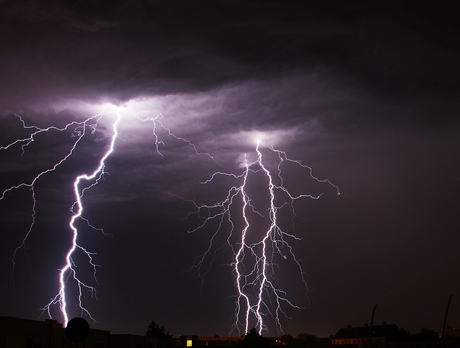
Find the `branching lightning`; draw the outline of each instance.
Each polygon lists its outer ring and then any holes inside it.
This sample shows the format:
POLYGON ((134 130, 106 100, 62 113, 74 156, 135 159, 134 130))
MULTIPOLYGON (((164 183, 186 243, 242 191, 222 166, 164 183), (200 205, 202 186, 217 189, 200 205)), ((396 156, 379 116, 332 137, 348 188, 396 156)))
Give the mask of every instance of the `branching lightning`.
POLYGON ((97 265, 93 263, 92 253, 82 246, 78 244, 78 230, 74 222, 81 217, 83 212, 83 207, 82 198, 84 191, 97 183, 104 173, 106 159, 112 154, 118 134, 117 128, 121 117, 117 112, 117 117, 113 124, 112 135, 108 150, 104 154, 100 160, 97 168, 90 174, 82 174, 77 176, 73 184, 74 193, 76 200, 71 209, 73 214, 69 223, 69 227, 72 232, 72 242, 71 247, 68 251, 65 259, 66 261, 64 266, 59 273, 59 282, 60 286, 59 293, 44 307, 51 317, 51 314, 49 310, 52 305, 59 303, 60 309, 64 319, 65 326, 69 320, 67 309, 66 292, 66 287, 67 281, 71 276, 76 283, 78 288, 78 307, 90 317, 94 321, 90 313, 82 304, 82 292, 83 288, 90 291, 92 296, 96 296, 96 291, 94 287, 83 282, 78 278, 72 256, 78 248, 85 253, 91 266, 93 267, 95 280, 97 265), (79 185, 83 182, 90 182, 91 184, 81 189, 79 185))
MULTIPOLYGON (((78 294, 77 306, 93 320, 94 320, 88 310, 83 306, 82 299, 82 293, 83 289, 89 290, 95 298, 96 292, 95 288, 81 281, 77 275, 76 268, 73 258, 76 251, 79 250, 86 254, 89 264, 94 268, 94 278, 96 275, 96 265, 93 261, 94 254, 78 244, 78 231, 74 224, 77 219, 82 218, 83 207, 82 198, 85 191, 96 184, 104 173, 105 161, 109 155, 113 152, 116 138, 117 138, 117 125, 120 119, 119 114, 113 125, 113 133, 109 148, 102 157, 97 168, 93 173, 78 175, 73 183, 75 199, 75 203, 71 206, 72 217, 69 223, 69 226, 72 232, 72 241, 71 246, 66 255, 64 266, 60 269, 59 276, 59 289, 58 293, 43 309, 51 316, 50 310, 52 306, 58 304, 63 317, 64 325, 66 325, 69 319, 67 310, 66 291, 67 280, 71 277, 75 280, 78 290, 78 294), (88 186, 80 187, 82 181, 90 182, 88 186)), ((4 199, 6 195, 15 190, 25 187, 29 189, 31 193, 32 201, 31 223, 21 243, 14 251, 12 259, 12 271, 14 271, 16 256, 17 252, 26 246, 27 240, 34 227, 35 221, 37 199, 35 192, 35 186, 38 180, 47 174, 56 170, 73 155, 82 139, 83 139, 89 130, 91 134, 95 134, 99 122, 103 115, 103 111, 80 122, 74 121, 69 123, 61 128, 52 126, 44 128, 40 128, 36 126, 27 126, 25 122, 20 116, 16 115, 22 123, 24 129, 32 130, 29 136, 16 140, 5 146, 0 147, 0 150, 6 150, 20 144, 23 156, 27 147, 32 144, 41 133, 49 133, 54 131, 63 132, 73 128, 72 133, 73 141, 69 151, 53 165, 35 175, 30 182, 22 182, 5 189, 0 198, 0 202, 4 199)))
POLYGON ((289 307, 299 309, 301 308, 289 299, 287 293, 279 285, 279 260, 285 260, 289 258, 295 263, 306 293, 308 289, 304 271, 291 246, 292 241, 301 240, 293 232, 289 232, 282 228, 278 220, 279 213, 284 207, 289 207, 293 218, 297 216, 294 205, 296 201, 306 198, 318 200, 322 194, 293 194, 285 187, 282 167, 284 163, 291 163, 308 172, 308 177, 319 184, 326 184, 333 187, 337 195, 341 194, 338 187, 327 179, 322 180, 314 176, 311 167, 304 165, 299 161, 290 159, 285 152, 269 147, 268 150, 277 157, 277 164, 270 170, 265 162, 258 141, 255 149, 257 157, 251 163, 244 154, 243 172, 239 174, 216 172, 201 184, 207 184, 221 177, 233 178, 237 183, 228 190, 224 199, 212 204, 198 204, 193 201, 195 212, 202 222, 195 228, 188 232, 193 233, 215 223, 216 227, 205 252, 197 257, 193 266, 201 274, 201 269, 207 257, 213 258, 214 241, 219 233, 223 231, 225 223, 230 226, 225 239, 233 254, 233 261, 230 265, 235 279, 236 297, 233 329, 246 334, 254 326, 260 334, 267 329, 266 317, 271 316, 274 320, 278 330, 282 332, 281 316, 290 318, 285 309, 289 307), (243 222, 238 228, 235 223, 235 211, 239 212, 243 222), (264 187, 255 192, 249 188, 257 182, 264 187), (257 202, 255 195, 265 197, 264 204, 257 202), (265 220, 265 225, 261 220, 265 220))
MULTIPOLYGON (((92 320, 95 321, 89 310, 83 305, 83 295, 85 291, 90 293, 93 298, 97 298, 96 288, 82 280, 77 271, 75 256, 77 252, 82 252, 93 271, 93 278, 97 284, 96 271, 98 266, 94 261, 94 253, 90 251, 79 243, 79 232, 75 222, 79 220, 84 220, 88 226, 96 230, 103 230, 95 228, 83 215, 84 209, 83 197, 86 191, 97 185, 105 173, 106 161, 115 149, 115 144, 119 134, 118 127, 121 119, 120 111, 116 109, 116 119, 111 120, 112 130, 108 146, 101 156, 97 166, 92 172, 77 175, 73 182, 73 193, 75 201, 70 208, 71 216, 68 226, 71 233, 71 245, 66 253, 64 265, 59 269, 59 289, 56 295, 41 309, 52 317, 51 308, 58 306, 65 326, 69 320, 69 313, 75 310, 69 308, 68 294, 70 283, 75 284, 77 297, 74 301, 78 310, 92 320)), ((12 273, 14 270, 18 251, 25 248, 28 239, 34 228, 36 217, 36 208, 37 200, 35 191, 36 183, 45 175, 56 170, 73 155, 82 139, 89 133, 94 135, 97 131, 99 122, 105 113, 103 111, 80 122, 73 121, 61 128, 53 126, 43 128, 27 125, 22 116, 16 115, 24 129, 30 131, 29 135, 23 138, 17 139, 6 145, 0 147, 0 151, 8 150, 20 145, 22 155, 24 155, 27 147, 32 145, 40 134, 46 133, 71 131, 73 141, 68 152, 51 166, 35 175, 30 182, 21 182, 6 189, 1 193, 0 202, 9 194, 16 190, 23 188, 28 188, 32 199, 31 222, 19 246, 15 248, 12 258, 12 273)), ((191 146, 196 154, 213 157, 206 153, 200 153, 192 143, 185 139, 176 135, 162 123, 163 116, 160 114, 154 117, 142 118, 136 115, 137 120, 151 123, 156 152, 163 157, 160 150, 165 144, 157 134, 157 128, 162 128, 170 136, 191 146)))
MULTIPOLYGON (((313 175, 312 168, 288 157, 285 152, 271 147, 261 148, 261 143, 258 139, 255 149, 255 159, 245 154, 241 163, 242 173, 236 174, 220 171, 213 173, 210 178, 201 184, 206 185, 224 178, 233 182, 222 200, 211 204, 199 204, 189 199, 195 209, 188 216, 196 214, 201 222, 189 234, 205 228, 215 228, 206 250, 196 258, 192 268, 197 269, 202 281, 204 272, 202 268, 207 259, 216 256, 214 248, 218 236, 227 231, 224 239, 232 254, 232 261, 229 265, 232 269, 236 294, 233 330, 246 333, 252 327, 256 327, 259 333, 268 330, 267 318, 272 317, 278 330, 282 332, 281 319, 290 316, 286 308, 302 308, 290 300, 287 291, 282 288, 280 278, 281 263, 286 260, 294 263, 307 294, 307 284, 300 260, 295 255, 292 242, 302 239, 295 234, 294 219, 298 217, 294 203, 304 199, 319 199, 321 194, 294 193, 285 183, 285 165, 289 164, 307 173, 307 177, 317 183, 331 186, 339 196, 339 188, 327 179, 323 180, 313 175), (282 211, 289 211, 291 215, 290 228, 285 228, 287 221, 281 222, 280 216, 282 211), (265 153, 270 154, 270 161, 265 158, 265 153)), ((95 254, 80 243, 77 221, 85 221, 90 228, 103 231, 91 225, 84 215, 84 196, 86 191, 97 185, 106 172, 106 161, 114 151, 119 134, 118 127, 123 118, 117 108, 116 117, 110 119, 111 128, 110 139, 95 168, 91 171, 77 175, 72 183, 74 202, 70 207, 71 217, 68 224, 71 243, 65 254, 65 259, 58 272, 59 290, 42 309, 51 318, 51 308, 59 308, 64 324, 69 321, 69 313, 77 310, 95 322, 95 320, 83 302, 83 295, 88 292, 93 298, 97 298, 95 287, 82 279, 77 270, 76 255, 82 253, 88 265, 92 268, 94 280, 97 284, 96 271, 98 266, 94 259, 95 254), (69 300, 74 292, 77 298, 69 300), (73 302, 76 308, 69 308, 73 302)), ((96 133, 104 112, 100 112, 82 121, 73 121, 60 128, 54 126, 42 128, 28 125, 21 116, 16 115, 23 128, 29 132, 28 136, 13 141, 0 147, 1 152, 20 146, 22 156, 41 134, 54 132, 71 133, 72 139, 69 150, 50 166, 36 174, 28 182, 20 182, 3 190, 0 196, 0 203, 14 191, 24 188, 29 189, 32 201, 31 220, 20 244, 15 249, 12 256, 12 271, 14 272, 18 250, 24 249, 35 224, 37 203, 36 184, 41 178, 58 169, 73 156, 85 136, 96 133)), ((211 154, 199 152, 193 143, 175 134, 163 124, 161 114, 154 117, 141 118, 130 110, 138 121, 151 123, 156 153, 163 156, 161 149, 166 143, 159 138, 157 131, 159 127, 169 136, 190 146, 196 155, 204 155, 215 161, 211 154)))
POLYGON ((22 182, 5 189, 0 197, 0 202, 4 199, 6 194, 10 193, 10 192, 24 187, 30 190, 33 203, 32 204, 31 222, 27 231, 20 245, 14 251, 12 262, 12 270, 14 273, 15 261, 17 252, 22 248, 24 248, 27 240, 35 224, 36 207, 35 186, 39 179, 49 173, 54 171, 68 159, 71 157, 79 143, 86 134, 87 128, 91 129, 92 134, 96 131, 98 122, 102 116, 102 112, 88 118, 81 122, 72 122, 66 125, 62 128, 52 126, 44 128, 40 128, 35 126, 27 126, 21 116, 17 115, 22 124, 24 129, 28 129, 33 130, 29 136, 21 139, 18 139, 5 146, 1 146, 0 150, 6 150, 20 144, 23 156, 27 147, 33 143, 39 134, 53 131, 64 132, 74 127, 72 134, 74 140, 70 150, 65 156, 58 160, 55 164, 35 175, 30 182, 22 182))

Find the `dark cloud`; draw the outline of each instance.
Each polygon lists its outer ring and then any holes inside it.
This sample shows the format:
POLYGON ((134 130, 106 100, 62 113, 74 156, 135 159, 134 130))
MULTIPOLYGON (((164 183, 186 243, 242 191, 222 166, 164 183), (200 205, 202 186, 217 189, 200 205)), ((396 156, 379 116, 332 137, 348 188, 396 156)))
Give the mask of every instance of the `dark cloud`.
MULTIPOLYGON (((256 80, 268 82, 281 76, 329 72, 334 76, 338 74, 371 93, 405 103, 417 98, 455 98, 459 89, 458 53, 452 48, 458 46, 458 38, 454 33, 454 13, 458 13, 458 3, 446 1, 440 3, 388 2, 383 3, 341 2, 304 3, 294 2, 288 5, 275 1, 264 6, 255 2, 232 3, 219 2, 185 3, 141 2, 136 5, 115 2, 110 4, 35 2, 7 3, 2 20, 3 29, 8 35, 3 36, 2 75, 4 83, 3 96, 17 105, 32 100, 79 97, 88 100, 103 98, 125 100, 141 96, 209 90, 228 83, 256 80)), ((450 122, 456 116, 448 111, 443 119, 450 122)), ((427 119, 440 118, 431 114, 427 119)))

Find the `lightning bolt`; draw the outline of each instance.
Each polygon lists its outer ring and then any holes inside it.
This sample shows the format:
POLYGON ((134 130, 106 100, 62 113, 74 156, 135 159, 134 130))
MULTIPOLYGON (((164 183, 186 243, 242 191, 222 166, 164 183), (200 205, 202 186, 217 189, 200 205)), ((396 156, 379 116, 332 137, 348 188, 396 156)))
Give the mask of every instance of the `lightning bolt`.
POLYGON ((206 271, 201 271, 208 257, 213 263, 216 252, 224 247, 214 247, 218 234, 226 230, 225 245, 229 246, 233 255, 233 260, 230 264, 235 281, 236 295, 233 330, 248 332, 251 327, 255 327, 260 334, 268 329, 266 317, 270 316, 274 319, 277 330, 283 332, 281 321, 282 316, 289 318, 286 308, 302 309, 289 299, 288 294, 279 285, 280 262, 291 259, 296 266, 306 293, 308 289, 301 263, 294 254, 292 242, 301 239, 293 232, 285 231, 279 221, 280 212, 287 207, 291 208, 292 226, 294 231, 294 219, 298 217, 295 210, 295 202, 302 199, 319 199, 322 194, 315 195, 302 193, 298 194, 291 193, 284 183, 283 166, 290 164, 307 171, 308 177, 317 183, 331 185, 337 195, 341 194, 339 188, 327 179, 320 179, 313 175, 313 169, 297 160, 290 159, 285 152, 271 147, 265 150, 276 156, 276 161, 264 161, 259 139, 255 149, 256 159, 249 162, 247 154, 244 155, 243 170, 240 174, 217 172, 201 184, 207 184, 222 177, 238 182, 228 190, 223 200, 210 204, 198 204, 192 200, 188 200, 196 208, 187 216, 196 215, 202 222, 188 233, 194 233, 208 226, 215 229, 205 252, 198 256, 190 269, 196 269, 202 278, 206 271), (237 227, 234 216, 238 211, 242 222, 237 227), (265 197, 262 202, 257 196, 265 197), (229 229, 224 229, 224 225, 228 225, 229 229), (250 188, 257 185, 257 189, 250 188), (272 162, 270 167, 268 162, 272 162))
MULTIPOLYGON (((76 266, 73 260, 74 255, 77 250, 83 251, 94 271, 95 278, 97 265, 93 261, 94 254, 78 244, 78 231, 74 224, 77 219, 82 217, 83 209, 82 198, 85 191, 97 183, 104 173, 105 161, 109 155, 113 152, 115 141, 118 135, 117 126, 120 119, 119 114, 113 125, 113 133, 109 148, 102 157, 97 168, 93 173, 78 175, 73 183, 75 199, 77 201, 71 206, 72 217, 69 223, 69 226, 72 232, 72 239, 71 246, 66 255, 65 262, 59 273, 59 292, 43 309, 51 317, 50 309, 52 305, 59 304, 65 326, 68 321, 66 294, 66 287, 69 277, 72 277, 76 282, 78 290, 78 307, 94 320, 90 313, 82 304, 82 299, 83 289, 89 290, 95 298, 96 292, 95 288, 81 281, 78 277, 76 271, 76 266), (80 185, 82 181, 90 182, 90 186, 86 186, 82 189, 80 185)), ((12 272, 14 272, 16 256, 19 250, 25 248, 28 239, 34 227, 35 223, 37 199, 35 192, 35 187, 38 181, 44 176, 55 171, 74 154, 79 144, 89 131, 90 134, 95 134, 99 123, 103 115, 103 111, 80 122, 74 121, 67 124, 61 128, 53 126, 42 128, 35 126, 28 126, 20 115, 16 115, 22 124, 23 128, 32 131, 27 137, 15 140, 7 145, 0 147, 0 150, 7 150, 17 145, 21 146, 22 155, 24 155, 27 148, 43 133, 61 132, 65 132, 71 129, 71 136, 73 141, 68 152, 51 166, 35 175, 30 182, 22 182, 5 189, 0 196, 0 202, 4 199, 6 195, 21 188, 28 188, 31 194, 32 202, 31 222, 20 244, 14 251, 12 259, 12 272)))
MULTIPOLYGON (((103 232, 103 230, 92 226, 83 214, 84 210, 83 197, 86 191, 97 185, 105 173, 106 161, 115 149, 115 144, 119 135, 118 128, 121 118, 120 110, 115 108, 116 118, 110 120, 112 127, 110 139, 107 149, 103 152, 95 169, 91 172, 77 175, 73 182, 73 193, 75 201, 70 208, 71 216, 68 226, 71 233, 71 244, 66 253, 64 263, 59 270, 59 289, 57 293, 42 309, 52 319, 52 308, 58 305, 65 327, 69 319, 69 288, 73 283, 77 296, 75 302, 77 311, 79 310, 94 322, 96 321, 83 303, 84 292, 89 292, 92 298, 97 299, 96 288, 88 283, 83 281, 77 272, 77 265, 75 260, 77 253, 82 253, 93 270, 93 279, 97 284, 96 271, 98 266, 94 260, 95 254, 80 244, 79 239, 79 231, 76 225, 77 220, 84 220, 90 228, 103 232)), ((70 150, 52 165, 34 176, 30 181, 18 183, 7 188, 1 193, 0 202, 4 200, 6 196, 16 190, 23 188, 29 189, 32 201, 31 216, 31 221, 20 245, 15 248, 12 258, 12 273, 14 272, 18 250, 26 248, 27 241, 35 226, 37 199, 35 189, 37 182, 46 175, 55 171, 74 154, 83 138, 89 134, 95 134, 98 129, 98 125, 105 113, 104 110, 80 122, 76 121, 71 122, 62 127, 51 126, 43 128, 36 126, 28 126, 21 116, 15 115, 20 121, 22 128, 30 132, 28 136, 13 141, 6 145, 0 147, 0 151, 5 151, 20 146, 22 155, 24 155, 28 147, 32 145, 40 135, 46 133, 70 131, 73 140, 70 146, 70 150)), ((141 118, 131 109, 129 110, 139 122, 152 123, 152 134, 154 138, 156 152, 162 157, 161 148, 167 145, 159 137, 157 133, 158 128, 163 129, 169 136, 190 146, 196 155, 204 155, 214 160, 210 154, 199 152, 193 143, 173 133, 170 128, 166 127, 162 121, 163 117, 161 114, 151 117, 141 118)), ((114 106, 109 106, 112 110, 114 106)))
MULTIPOLYGON (((111 140, 108 149, 101 158, 97 167, 91 174, 82 174, 77 176, 73 184, 73 190, 76 201, 71 209, 73 214, 69 223, 69 227, 72 232, 72 241, 71 246, 66 255, 64 267, 59 271, 59 280, 60 288, 58 293, 44 308, 51 317, 50 308, 54 304, 59 303, 60 309, 64 319, 64 326, 69 320, 67 311, 66 290, 66 286, 69 276, 75 281, 78 289, 78 299, 77 306, 94 321, 95 320, 87 309, 82 305, 82 290, 85 289, 89 291, 93 297, 97 297, 95 288, 81 281, 77 275, 75 264, 73 260, 73 256, 76 251, 80 250, 87 256, 89 264, 93 267, 94 273, 94 277, 96 280, 96 269, 97 265, 93 262, 93 254, 82 246, 78 244, 78 230, 74 222, 81 217, 84 209, 83 207, 82 198, 85 191, 98 183, 104 173, 106 159, 113 153, 116 139, 119 134, 117 128, 121 118, 120 113, 117 111, 117 117, 113 123, 111 140), (90 186, 84 186, 83 190, 79 187, 82 182, 88 182, 90 186)), ((83 129, 82 136, 84 135, 85 126, 83 129)))
POLYGON ((27 147, 33 143, 40 134, 54 131, 63 132, 73 128, 72 134, 73 142, 70 151, 61 158, 53 165, 37 174, 28 182, 22 182, 16 185, 11 186, 3 191, 0 197, 0 201, 4 200, 5 196, 12 191, 27 187, 31 191, 32 205, 31 222, 27 231, 21 243, 14 251, 12 261, 12 270, 14 273, 15 261, 17 252, 26 246, 26 242, 35 224, 36 208, 37 201, 35 194, 35 185, 39 179, 49 173, 54 171, 72 156, 77 146, 84 136, 88 127, 93 135, 96 130, 98 122, 102 116, 102 112, 88 118, 81 122, 74 121, 61 128, 53 126, 42 128, 35 126, 27 126, 21 116, 15 115, 22 124, 24 129, 29 129, 34 131, 28 136, 14 141, 5 146, 1 146, 0 150, 7 150, 20 143, 23 156, 27 147))

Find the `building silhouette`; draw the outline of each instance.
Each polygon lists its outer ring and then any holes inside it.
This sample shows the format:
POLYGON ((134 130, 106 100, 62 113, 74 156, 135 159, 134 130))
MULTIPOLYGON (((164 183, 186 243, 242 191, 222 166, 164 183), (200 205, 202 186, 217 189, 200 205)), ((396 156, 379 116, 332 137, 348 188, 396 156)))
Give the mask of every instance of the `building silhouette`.
POLYGON ((172 339, 161 340, 151 337, 123 334, 112 334, 108 331, 104 330, 90 329, 87 337, 84 341, 77 343, 71 342, 67 336, 63 325, 54 320, 49 319, 42 321, 0 316, 0 348, 101 348, 172 348, 176 347, 176 341, 172 339))
POLYGON ((381 343, 399 341, 404 340, 403 331, 394 324, 388 324, 385 322, 381 325, 368 326, 368 324, 358 327, 351 327, 350 325, 345 328, 341 328, 332 338, 332 345, 346 345, 357 344, 365 342, 370 342, 374 343, 381 342, 381 343))
MULTIPOLYGON (((87 337, 83 341, 76 343, 70 340, 63 325, 54 320, 48 319, 42 321, 0 316, 0 348, 151 348, 202 347, 206 346, 237 347, 243 348, 249 344, 245 340, 245 336, 233 337, 201 337, 197 335, 181 336, 177 339, 160 339, 153 337, 125 334, 113 334, 105 330, 89 329, 87 337)), ((289 342, 278 337, 266 337, 269 346, 299 347, 310 348, 322 348, 336 346, 351 348, 460 348, 460 338, 456 329, 449 327, 446 331, 446 337, 442 339, 437 337, 429 340, 423 340, 421 336, 416 339, 404 330, 399 328, 394 324, 383 323, 382 325, 354 327, 349 326, 339 329, 336 334, 328 338, 319 338, 312 336, 307 340, 300 338, 291 338, 289 342)))

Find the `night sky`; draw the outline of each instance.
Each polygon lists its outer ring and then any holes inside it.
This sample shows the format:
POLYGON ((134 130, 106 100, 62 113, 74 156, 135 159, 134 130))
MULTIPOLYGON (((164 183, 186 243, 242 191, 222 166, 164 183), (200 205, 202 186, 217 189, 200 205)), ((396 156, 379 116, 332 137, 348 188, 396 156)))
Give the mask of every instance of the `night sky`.
MULTIPOLYGON (((307 289, 291 259, 276 264, 280 286, 301 310, 286 307, 286 316, 280 319, 285 333, 306 333, 327 337, 346 325, 359 326, 370 322, 373 306, 377 304, 374 323, 389 322, 416 333, 422 328, 441 329, 449 295, 453 295, 447 323, 460 327, 460 122, 460 37, 458 33, 459 1, 129 1, 36 1, 0 1, 0 193, 0 315, 42 320, 48 316, 40 310, 58 293, 58 275, 71 241, 70 219, 75 176, 94 170, 109 144, 116 108, 122 117, 114 153, 106 160, 105 174, 98 185, 84 192, 84 217, 96 230, 80 219, 79 244, 90 251, 97 266, 97 283, 92 277, 92 269, 81 255, 74 256, 81 278, 97 288, 97 300, 85 291, 84 304, 96 321, 91 327, 118 333, 144 334, 152 318, 175 336, 189 334, 226 336, 232 330, 236 291, 231 267, 232 251, 225 244, 226 223, 200 269, 191 267, 208 247, 216 226, 211 224, 193 233, 187 233, 201 224, 191 200, 199 204, 212 204, 223 199, 232 181, 222 176, 203 186, 215 171, 242 174, 244 155, 254 161, 257 136, 262 139, 261 150, 273 168, 273 147, 311 167, 314 177, 330 180, 343 194, 338 195, 333 185, 314 183, 308 171, 298 166, 285 167, 285 186, 296 193, 323 194, 319 200, 295 200, 295 219, 283 208, 285 229, 302 239, 289 241, 304 271, 307 289), (89 129, 71 157, 55 170, 35 182, 36 214, 32 217, 32 195, 28 188, 3 191, 22 182, 30 183, 37 174, 49 168, 70 151, 75 138, 74 128, 40 134, 21 152, 21 143, 5 148, 9 144, 30 134, 16 115, 20 115, 27 126, 62 128, 71 121, 81 121, 105 109, 94 135, 89 129), (161 123, 178 138, 157 126, 160 155, 156 150, 153 123, 138 120, 162 114, 161 123), (35 224, 23 247, 14 254, 35 217, 35 224)), ((263 207, 268 195, 255 180, 251 189, 255 204, 263 207)), ((236 205, 232 214, 241 234, 242 219, 236 205)), ((53 318, 62 321, 57 305, 51 309, 53 318)), ((264 336, 279 334, 272 324, 264 336)), ((70 317, 82 315, 70 308, 70 317)))

